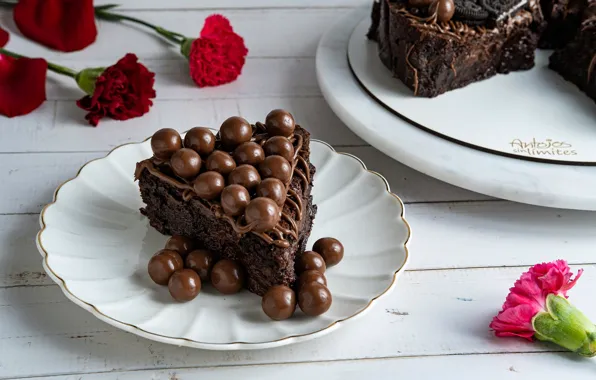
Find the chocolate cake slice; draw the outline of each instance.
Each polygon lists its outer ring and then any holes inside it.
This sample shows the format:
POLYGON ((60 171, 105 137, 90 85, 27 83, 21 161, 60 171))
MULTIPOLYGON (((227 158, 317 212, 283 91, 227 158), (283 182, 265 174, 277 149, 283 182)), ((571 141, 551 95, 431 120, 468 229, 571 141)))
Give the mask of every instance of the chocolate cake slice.
POLYGON ((373 5, 372 22, 368 37, 377 42, 380 59, 388 69, 419 97, 434 97, 444 93, 493 76, 497 74, 529 69, 534 66, 534 54, 544 23, 538 3, 534 0, 408 0, 381 0, 373 5))
POLYGON ((550 60, 549 67, 559 73, 562 77, 576 85, 596 102, 596 0, 584 11, 584 18, 574 39, 570 41, 567 45, 557 50, 551 55, 550 60))
POLYGON ((539 48, 550 49, 560 48, 564 46, 573 39, 577 32, 582 19, 582 14, 587 5, 587 0, 540 0, 541 7, 547 26, 540 38, 539 44, 539 48))
POLYGON ((292 116, 285 111, 275 110, 268 115, 265 124, 259 123, 252 125, 242 118, 234 117, 224 122, 217 136, 210 135, 201 128, 193 128, 184 139, 184 148, 173 130, 158 131, 152 140, 154 156, 138 163, 135 176, 139 183, 142 198, 146 206, 141 211, 149 220, 151 226, 166 235, 181 235, 194 239, 206 249, 214 252, 222 258, 233 260, 241 264, 246 272, 246 289, 261 296, 273 285, 292 285, 296 279, 294 264, 296 258, 303 254, 312 226, 316 211, 311 194, 315 169, 310 162, 310 135, 306 130, 295 124, 292 116))

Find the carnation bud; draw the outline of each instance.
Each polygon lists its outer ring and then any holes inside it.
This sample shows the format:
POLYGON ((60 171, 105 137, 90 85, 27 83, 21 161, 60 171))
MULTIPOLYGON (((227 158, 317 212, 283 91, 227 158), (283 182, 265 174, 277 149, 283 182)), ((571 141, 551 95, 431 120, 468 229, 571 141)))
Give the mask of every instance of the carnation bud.
POLYGON ((97 68, 88 68, 80 71, 76 74, 75 79, 78 85, 85 93, 89 95, 93 95, 97 78, 104 72, 105 68, 103 67, 99 67, 97 68))

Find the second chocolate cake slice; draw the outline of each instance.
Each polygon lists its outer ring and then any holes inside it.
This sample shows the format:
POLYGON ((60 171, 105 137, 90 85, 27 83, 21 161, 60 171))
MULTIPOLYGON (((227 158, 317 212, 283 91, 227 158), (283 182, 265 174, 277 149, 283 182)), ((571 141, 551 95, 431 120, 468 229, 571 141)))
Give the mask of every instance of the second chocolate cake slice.
POLYGON ((246 288, 252 292, 262 296, 272 285, 292 285, 296 279, 294 268, 295 259, 304 252, 316 212, 311 193, 315 168, 310 162, 310 133, 294 123, 293 117, 285 111, 276 110, 268 115, 266 123, 249 124, 244 119, 236 117, 226 120, 217 136, 213 148, 209 146, 209 135, 197 133, 194 144, 187 136, 183 144, 177 142, 175 131, 162 132, 153 145, 154 156, 138 163, 135 176, 138 180, 142 198, 146 206, 140 211, 149 218, 151 226, 163 234, 187 236, 199 242, 203 247, 227 259, 235 260, 244 267, 247 279, 246 288), (198 172, 195 161, 201 155, 198 172), (195 155, 188 149, 200 154, 195 155))

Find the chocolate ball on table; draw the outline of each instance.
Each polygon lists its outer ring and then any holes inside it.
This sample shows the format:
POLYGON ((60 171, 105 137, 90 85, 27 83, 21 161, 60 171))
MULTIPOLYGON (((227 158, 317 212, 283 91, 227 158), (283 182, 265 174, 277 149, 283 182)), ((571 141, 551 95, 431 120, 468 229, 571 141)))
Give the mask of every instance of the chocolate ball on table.
POLYGON ((328 311, 332 303, 332 295, 326 286, 321 284, 318 282, 312 282, 302 286, 298 292, 298 301, 300 309, 307 315, 312 316, 318 316, 328 311))
POLYGON ((247 189, 241 185, 233 184, 225 187, 221 194, 220 202, 225 214, 231 216, 238 216, 244 213, 245 208, 247 207, 250 201, 250 196, 247 189))
POLYGON ((200 277, 202 281, 209 281, 211 271, 215 262, 215 255, 210 250, 199 249, 190 252, 185 260, 185 264, 186 268, 194 270, 200 277))
POLYGON ((454 15, 455 11, 455 7, 454 0, 438 0, 437 17, 438 22, 449 22, 454 15))
POLYGON ((228 177, 228 184, 237 184, 242 186, 251 191, 257 187, 261 183, 261 178, 258 172, 254 166, 246 164, 239 166, 230 173, 228 177))
POLYGON ((266 156, 278 155, 281 156, 290 162, 294 159, 294 154, 295 152, 293 144, 291 143, 289 139, 283 136, 275 136, 268 139, 264 145, 263 148, 266 156))
POLYGON ((280 320, 284 320, 290 318, 294 313, 296 306, 296 296, 293 290, 287 286, 283 285, 275 285, 268 289, 262 299, 262 308, 266 315, 273 320, 279 321, 280 320))
POLYGON ((263 197, 271 199, 276 202, 276 203, 280 208, 283 207, 286 200, 287 195, 287 191, 285 186, 279 179, 275 178, 265 178, 257 187, 257 197, 263 197))
POLYGON ((280 180, 285 184, 289 182, 292 176, 292 168, 289 162, 284 158, 278 155, 274 155, 266 157, 264 161, 259 165, 259 171, 262 179, 269 178, 276 178, 280 180))
POLYGON ((183 261, 180 255, 176 251, 170 250, 161 250, 154 255, 148 262, 148 272, 150 277, 156 284, 163 285, 167 285, 171 276, 174 272, 183 268, 183 261))
POLYGON ((151 139, 151 146, 154 156, 159 159, 164 160, 168 160, 177 151, 182 148, 182 140, 179 134, 176 130, 169 128, 165 128, 159 130, 155 132, 151 139))
POLYGON ((196 194, 201 198, 207 200, 211 200, 216 199, 219 197, 225 186, 225 180, 223 176, 219 173, 214 171, 208 171, 199 175, 193 182, 193 188, 196 194))
POLYGON ((247 225, 251 225, 252 231, 259 232, 265 232, 273 229, 280 220, 281 215, 280 210, 276 203, 272 199, 261 197, 252 200, 246 207, 244 216, 246 220, 247 225))
POLYGON ((170 294, 176 301, 185 302, 192 300, 198 295, 202 287, 201 280, 198 274, 193 269, 182 269, 173 273, 168 282, 168 287, 170 294))
POLYGON ((195 177, 199 174, 201 167, 201 158, 199 154, 193 150, 188 148, 182 148, 173 154, 170 160, 170 165, 175 174, 180 177, 186 179, 191 179, 195 177))
POLYGON ((333 266, 339 263, 343 259, 344 253, 344 248, 340 241, 334 238, 328 237, 317 240, 313 246, 312 250, 318 253, 322 256, 325 261, 327 267, 333 266))
POLYGON ((309 270, 302 272, 298 278, 298 289, 301 289, 303 286, 312 282, 317 282, 321 284, 326 286, 327 282, 326 278, 323 273, 316 270, 309 270))
POLYGON ((187 132, 184 139, 184 147, 188 148, 193 150, 203 157, 207 157, 209 155, 214 151, 216 139, 214 134, 208 128, 200 127, 194 127, 187 132))
POLYGON ((293 116, 288 112, 284 110, 278 109, 272 111, 267 115, 265 123, 266 129, 268 134, 272 136, 283 136, 287 137, 292 135, 295 129, 295 121, 293 116))
POLYGON ((211 274, 211 283, 218 291, 224 294, 233 294, 238 292, 242 289, 244 282, 244 272, 242 267, 237 263, 232 260, 224 259, 217 262, 213 267, 211 274))
POLYGON ((234 150, 233 157, 238 165, 248 164, 251 165, 257 165, 264 161, 265 155, 263 148, 258 144, 254 142, 246 142, 241 144, 234 150))
POLYGON ((316 252, 312 251, 305 251, 300 257, 296 259, 296 270, 300 273, 310 270, 314 270, 324 273, 326 269, 326 265, 323 257, 316 252))
POLYGON ((223 151, 216 150, 207 157, 206 163, 206 169, 209 171, 213 171, 217 172, 221 174, 225 177, 230 173, 236 168, 236 163, 231 155, 223 151))
POLYGON ((249 141, 252 137, 252 127, 248 121, 241 117, 236 116, 228 118, 221 126, 219 133, 222 145, 225 150, 231 151, 241 144, 249 141))
POLYGON ((184 236, 179 235, 175 235, 170 237, 166 243, 164 248, 167 250, 172 250, 178 252, 184 258, 188 253, 194 249, 195 244, 194 240, 184 236))

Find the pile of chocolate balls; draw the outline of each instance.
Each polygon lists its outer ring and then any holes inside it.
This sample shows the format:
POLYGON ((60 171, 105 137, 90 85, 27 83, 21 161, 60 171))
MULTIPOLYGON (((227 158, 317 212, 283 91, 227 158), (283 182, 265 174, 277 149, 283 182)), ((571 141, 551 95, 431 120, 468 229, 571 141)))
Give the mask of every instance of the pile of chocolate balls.
MULTIPOLYGON (((157 284, 167 286, 171 295, 176 301, 185 302, 192 300, 199 294, 204 283, 209 283, 222 294, 230 295, 238 292, 243 288, 245 277, 243 269, 237 262, 226 259, 219 259, 211 250, 195 249, 195 242, 191 239, 181 236, 171 236, 163 249, 159 251, 149 260, 148 271, 150 278, 157 284)), ((298 305, 304 314, 311 316, 317 316, 326 312, 331 306, 332 296, 327 286, 327 281, 324 274, 327 268, 336 265, 343 259, 344 247, 337 239, 327 237, 316 240, 312 251, 305 251, 296 261, 295 266, 298 276, 293 288, 283 285, 275 285, 266 292, 262 299, 262 309, 267 316, 274 320, 284 320, 290 318, 298 305)))

